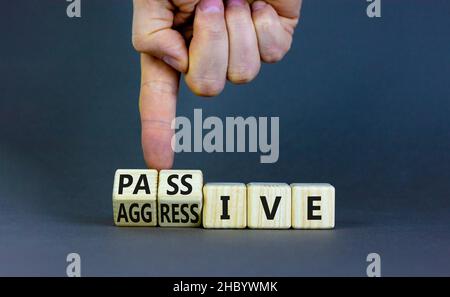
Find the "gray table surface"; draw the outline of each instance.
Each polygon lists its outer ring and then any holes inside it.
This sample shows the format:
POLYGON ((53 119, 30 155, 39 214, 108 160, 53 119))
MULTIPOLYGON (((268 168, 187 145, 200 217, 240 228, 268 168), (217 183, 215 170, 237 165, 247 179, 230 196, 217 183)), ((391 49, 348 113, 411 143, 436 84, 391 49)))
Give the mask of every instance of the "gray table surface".
POLYGON ((228 86, 224 93, 214 100, 195 98, 182 83, 177 114, 192 117, 194 108, 202 108, 205 116, 280 116, 280 160, 273 165, 259 164, 259 155, 250 153, 221 154, 185 153, 177 155, 175 168, 201 168, 207 182, 234 181, 330 182, 336 187, 336 229, 330 231, 206 230, 202 229, 118 228, 112 226, 111 192, 115 168, 144 168, 140 147, 137 101, 139 84, 139 59, 130 44, 131 1, 83 1, 82 18, 76 20, 65 17, 66 1, 17 0, 2 4, 0 15, 0 79, 0 275, 65 275, 67 253, 76 252, 81 255, 82 275, 207 276, 365 276, 367 254, 374 252, 381 254, 383 275, 450 275, 450 65, 450 34, 449 1, 383 1, 382 19, 369 19, 365 14, 366 0, 305 0, 302 18, 291 53, 278 65, 264 65, 260 76, 247 86, 228 86))

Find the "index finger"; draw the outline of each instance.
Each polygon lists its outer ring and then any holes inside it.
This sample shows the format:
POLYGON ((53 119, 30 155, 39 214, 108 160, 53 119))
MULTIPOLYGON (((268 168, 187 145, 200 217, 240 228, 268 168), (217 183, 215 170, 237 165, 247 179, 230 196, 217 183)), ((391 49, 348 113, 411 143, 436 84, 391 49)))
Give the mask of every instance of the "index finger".
POLYGON ((141 119, 142 137, 142 145, 144 158, 148 167, 156 169, 168 169, 172 167, 174 158, 174 152, 172 148, 171 141, 174 135, 174 131, 171 127, 172 122, 175 118, 176 112, 176 104, 179 85, 179 73, 162 61, 147 54, 141 54, 141 87, 139 105, 141 119))

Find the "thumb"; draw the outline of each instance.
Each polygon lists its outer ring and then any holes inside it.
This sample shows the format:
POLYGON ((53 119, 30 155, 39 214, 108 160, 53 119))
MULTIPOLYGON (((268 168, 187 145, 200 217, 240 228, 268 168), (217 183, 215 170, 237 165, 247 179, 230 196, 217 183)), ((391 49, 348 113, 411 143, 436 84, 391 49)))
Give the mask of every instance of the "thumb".
POLYGON ((176 104, 179 85, 179 73, 160 60, 146 54, 141 54, 141 88, 139 106, 141 119, 142 137, 142 145, 144 158, 148 167, 156 169, 168 169, 172 167, 174 158, 174 152, 172 148, 171 141, 174 135, 174 131, 171 127, 172 122, 175 118, 176 112, 176 104))
POLYGON ((180 72, 187 73, 188 63, 188 53, 185 41, 181 34, 172 28, 174 20, 174 12, 175 8, 171 1, 151 0, 134 0, 133 19, 133 38, 132 36, 133 45, 138 52, 149 54, 162 60, 169 65, 180 72))

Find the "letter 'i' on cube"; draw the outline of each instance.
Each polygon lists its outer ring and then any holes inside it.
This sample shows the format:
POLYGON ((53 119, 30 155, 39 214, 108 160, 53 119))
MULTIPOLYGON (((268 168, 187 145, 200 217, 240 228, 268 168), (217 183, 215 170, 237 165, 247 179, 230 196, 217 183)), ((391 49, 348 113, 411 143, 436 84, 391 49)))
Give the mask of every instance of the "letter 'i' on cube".
POLYGON ((204 200, 203 213, 203 224, 204 228, 233 228, 237 229, 242 228, 246 228, 247 224, 247 189, 245 184, 241 183, 207 183, 203 189, 204 200))
POLYGON ((158 172, 155 170, 116 170, 113 189, 113 209, 115 226, 157 226, 157 188, 158 172))
POLYGON ((287 229, 291 227, 291 188, 288 184, 282 183, 251 183, 247 185, 248 207, 248 228, 275 229, 287 229))
POLYGON ((300 229, 331 229, 335 227, 335 188, 329 184, 292 184, 292 222, 293 228, 300 229))
POLYGON ((203 198, 202 187, 203 189, 203 176, 201 170, 161 170, 159 174, 158 197, 158 221, 160 226, 165 227, 200 227, 201 221, 203 198))

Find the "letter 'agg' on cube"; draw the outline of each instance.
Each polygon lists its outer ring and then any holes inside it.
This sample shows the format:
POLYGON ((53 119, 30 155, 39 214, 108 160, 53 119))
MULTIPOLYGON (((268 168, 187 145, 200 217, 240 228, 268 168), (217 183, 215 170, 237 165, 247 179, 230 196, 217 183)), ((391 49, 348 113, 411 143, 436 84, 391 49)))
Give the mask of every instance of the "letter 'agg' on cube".
POLYGON ((165 227, 197 227, 201 226, 201 222, 203 198, 202 187, 203 189, 203 176, 201 170, 161 170, 159 174, 158 197, 158 221, 160 226, 165 227))
POLYGON ((300 229, 331 229, 335 227, 335 188, 329 184, 299 184, 291 184, 292 192, 292 222, 293 228, 300 229))
POLYGON ((113 203, 114 223, 118 226, 157 226, 157 186, 158 174, 157 170, 123 170, 116 170, 113 189, 113 203))
POLYGON ((241 183, 207 183, 203 189, 204 198, 203 215, 203 224, 204 228, 246 228, 247 224, 247 189, 245 184, 241 183))
POLYGON ((247 185, 248 207, 248 228, 269 229, 287 229, 291 227, 291 189, 289 185, 284 183, 250 183, 247 185))

